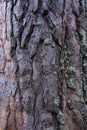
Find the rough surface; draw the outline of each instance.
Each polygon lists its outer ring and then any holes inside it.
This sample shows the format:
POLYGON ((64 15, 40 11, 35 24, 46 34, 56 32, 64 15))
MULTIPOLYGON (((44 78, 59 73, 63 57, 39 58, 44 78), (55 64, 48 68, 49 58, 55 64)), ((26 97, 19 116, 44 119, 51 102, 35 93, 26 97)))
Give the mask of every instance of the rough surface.
POLYGON ((0 130, 87 130, 87 0, 6 0, 0 0, 0 130))

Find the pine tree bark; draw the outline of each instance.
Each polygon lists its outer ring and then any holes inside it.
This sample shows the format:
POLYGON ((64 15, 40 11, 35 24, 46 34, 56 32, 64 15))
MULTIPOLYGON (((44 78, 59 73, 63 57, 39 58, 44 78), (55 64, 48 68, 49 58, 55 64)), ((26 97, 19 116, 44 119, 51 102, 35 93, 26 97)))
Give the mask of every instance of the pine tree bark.
POLYGON ((0 130, 87 130, 87 17, 87 0, 6 0, 8 1, 2 0, 0 2, 0 130))

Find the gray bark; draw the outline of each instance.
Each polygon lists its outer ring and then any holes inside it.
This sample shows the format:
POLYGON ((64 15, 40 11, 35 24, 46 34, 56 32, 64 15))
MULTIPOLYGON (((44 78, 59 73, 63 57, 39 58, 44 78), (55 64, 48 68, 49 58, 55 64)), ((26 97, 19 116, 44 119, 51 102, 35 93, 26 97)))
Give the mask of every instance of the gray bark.
MULTIPOLYGON (((87 130, 87 18, 87 1, 85 0, 37 0, 8 0, 1 2, 6 4, 5 8, 6 38, 8 42, 9 48, 8 50, 10 54, 10 63, 5 56, 5 61, 4 65, 5 73, 3 73, 4 78, 3 92, 1 91, 1 106, 0 111, 2 114, 0 122, 5 122, 5 124, 1 123, 0 124, 0 130, 87 130), (6 83, 6 77, 8 82, 6 83)), ((6 48, 3 49, 6 50, 6 48)))

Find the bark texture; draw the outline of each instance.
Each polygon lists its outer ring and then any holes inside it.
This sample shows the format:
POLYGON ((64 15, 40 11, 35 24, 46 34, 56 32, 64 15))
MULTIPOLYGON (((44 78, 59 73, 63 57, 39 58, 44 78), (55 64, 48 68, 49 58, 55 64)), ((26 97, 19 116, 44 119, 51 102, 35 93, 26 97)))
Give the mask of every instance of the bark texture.
POLYGON ((6 0, 0 0, 0 130, 87 130, 87 0, 6 0))

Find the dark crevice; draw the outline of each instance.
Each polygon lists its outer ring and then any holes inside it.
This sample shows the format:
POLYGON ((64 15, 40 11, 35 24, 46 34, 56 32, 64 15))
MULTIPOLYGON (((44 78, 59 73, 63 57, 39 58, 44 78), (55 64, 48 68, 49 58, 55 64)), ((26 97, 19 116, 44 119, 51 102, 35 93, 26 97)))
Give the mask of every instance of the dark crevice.
POLYGON ((37 95, 35 95, 34 106, 33 105, 34 117, 34 126, 35 130, 36 130, 36 105, 37 95))
POLYGON ((7 119, 6 126, 5 130, 8 130, 8 120, 10 116, 10 106, 9 104, 7 108, 8 114, 7 119))
POLYGON ((25 42, 21 44, 24 44, 20 47, 23 49, 28 49, 28 45, 32 34, 34 29, 34 25, 31 25, 29 33, 27 34, 25 40, 23 41, 25 42))

